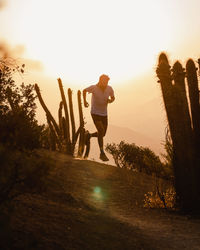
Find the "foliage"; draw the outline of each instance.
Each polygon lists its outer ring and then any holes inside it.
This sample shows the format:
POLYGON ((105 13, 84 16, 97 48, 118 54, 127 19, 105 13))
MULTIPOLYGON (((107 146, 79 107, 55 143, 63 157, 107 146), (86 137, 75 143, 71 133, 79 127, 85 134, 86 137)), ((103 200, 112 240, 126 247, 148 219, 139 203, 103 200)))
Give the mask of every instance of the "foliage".
POLYGON ((19 87, 13 79, 13 74, 17 71, 23 74, 25 65, 23 64, 21 68, 18 67, 14 68, 11 65, 7 66, 1 59, 0 64, 0 127, 0 142, 8 146, 13 148, 24 149, 31 149, 35 148, 40 147, 41 141, 40 142, 42 132, 45 126, 39 126, 35 118, 36 112, 36 106, 35 101, 36 97, 33 92, 34 86, 30 84, 26 86, 23 82, 19 87))
POLYGON ((51 133, 50 129, 48 125, 45 125, 43 128, 43 130, 40 136, 40 139, 41 147, 45 149, 51 149, 51 133))
POLYGON ((43 146, 46 136, 44 126, 39 126, 35 117, 36 115, 36 106, 35 101, 36 97, 33 91, 34 90, 34 86, 30 84, 26 86, 23 82, 20 86, 15 83, 14 78, 15 71, 23 75, 25 66, 24 63, 21 67, 10 64, 9 65, 5 59, 0 61, 0 137, 0 157, 1 161, 0 170, 0 204, 5 201, 11 199, 20 193, 26 192, 29 188, 33 189, 37 186, 36 183, 40 181, 43 171, 46 173, 46 166, 41 157, 37 157, 33 151, 36 148, 43 146))
POLYGON ((36 113, 36 106, 35 101, 36 97, 33 91, 34 86, 22 83, 20 86, 15 83, 14 78, 15 71, 23 75, 25 66, 24 64, 20 67, 13 64, 8 64, 5 58, 4 60, 0 60, 0 157, 1 161, 0 166, 0 238, 6 240, 0 243, 3 244, 3 250, 8 248, 7 242, 10 242, 11 233, 10 226, 10 219, 12 204, 11 202, 17 197, 28 192, 34 193, 43 191, 46 187, 47 177, 48 172, 51 165, 48 159, 43 156, 40 156, 34 149, 43 146, 44 142, 46 139, 44 126, 39 126, 35 117, 36 113))
POLYGON ((18 150, 12 150, 8 148, 1 144, 0 145, 0 157, 1 161, 0 170, 0 205, 10 200, 11 200, 19 195, 29 192, 36 192, 44 190, 45 186, 45 180, 49 170, 51 164, 48 159, 43 156, 41 156, 35 151, 30 151, 22 152, 18 150))
POLYGON ((153 151, 146 147, 139 147, 133 143, 129 144, 122 141, 118 144, 113 143, 106 145, 106 151, 111 153, 117 166, 123 168, 127 168, 134 171, 143 172, 150 175, 154 176, 155 180, 154 187, 155 191, 146 193, 144 200, 144 207, 149 208, 174 208, 176 199, 176 194, 174 188, 174 179, 172 165, 172 160, 173 156, 172 151, 172 145, 169 134, 168 132, 166 135, 166 141, 164 145, 167 154, 163 154, 164 162, 161 162, 160 158, 156 155, 153 151))
POLYGON ((163 192, 162 191, 162 196, 157 192, 148 192, 146 195, 145 193, 144 206, 146 208, 174 208, 176 199, 176 194, 174 188, 170 188, 163 192))
POLYGON ((169 177, 166 171, 165 166, 161 161, 159 157, 153 151, 146 147, 140 147, 135 145, 134 143, 130 144, 126 143, 122 141, 118 144, 113 143, 111 144, 107 144, 106 147, 106 151, 112 154, 112 155, 117 166, 123 168, 127 168, 131 170, 142 172, 149 174, 156 174, 156 176, 167 178, 169 177))

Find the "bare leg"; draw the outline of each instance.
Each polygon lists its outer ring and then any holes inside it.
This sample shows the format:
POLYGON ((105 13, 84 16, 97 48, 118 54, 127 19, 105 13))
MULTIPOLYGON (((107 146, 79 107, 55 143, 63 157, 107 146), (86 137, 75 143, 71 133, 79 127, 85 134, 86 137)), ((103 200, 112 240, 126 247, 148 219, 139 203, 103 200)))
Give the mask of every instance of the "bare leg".
POLYGON ((97 132, 92 134, 91 137, 93 134, 93 138, 94 136, 96 137, 97 135, 99 147, 101 152, 103 152, 103 138, 105 134, 105 130, 102 122, 101 121, 97 121, 96 120, 95 125, 97 129, 97 132))
POLYGON ((103 139, 103 138, 105 135, 107 129, 107 125, 105 126, 102 121, 95 121, 95 125, 97 129, 97 132, 92 134, 93 136, 97 136, 98 140, 99 147, 100 151, 100 159, 104 161, 108 161, 109 160, 105 154, 103 146, 104 146, 103 139))
POLYGON ((97 132, 90 134, 90 136, 89 138, 93 137, 97 137, 100 151, 100 159, 104 161, 108 161, 109 160, 106 155, 105 156, 103 145, 104 147, 103 138, 105 136, 107 129, 108 119, 107 121, 107 116, 104 117, 102 116, 92 114, 93 121, 96 127, 97 131, 97 132))

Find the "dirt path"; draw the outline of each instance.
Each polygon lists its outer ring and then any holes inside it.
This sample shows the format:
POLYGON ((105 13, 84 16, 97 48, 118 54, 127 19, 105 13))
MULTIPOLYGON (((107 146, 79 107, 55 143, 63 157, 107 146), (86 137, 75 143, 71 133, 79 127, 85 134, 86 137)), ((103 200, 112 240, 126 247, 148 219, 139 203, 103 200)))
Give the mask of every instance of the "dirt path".
POLYGON ((52 153, 51 157, 58 163, 51 173, 50 180, 51 185, 45 196, 36 195, 24 198, 19 202, 18 207, 19 215, 15 217, 14 225, 18 224, 14 231, 19 235, 26 231, 30 247, 30 240, 32 249, 200 249, 200 220, 186 217, 160 210, 151 210, 143 208, 144 194, 152 189, 152 180, 148 176, 124 170, 90 161, 78 160, 56 153, 52 153), (22 217, 25 218, 22 223, 22 217))

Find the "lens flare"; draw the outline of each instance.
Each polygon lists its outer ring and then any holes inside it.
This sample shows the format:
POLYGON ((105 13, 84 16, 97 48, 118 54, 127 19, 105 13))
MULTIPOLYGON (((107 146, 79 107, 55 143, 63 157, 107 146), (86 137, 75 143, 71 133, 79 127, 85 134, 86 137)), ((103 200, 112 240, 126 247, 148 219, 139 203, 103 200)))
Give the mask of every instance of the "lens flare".
POLYGON ((98 200, 103 200, 103 193, 100 187, 96 186, 94 189, 93 193, 93 197, 98 200))

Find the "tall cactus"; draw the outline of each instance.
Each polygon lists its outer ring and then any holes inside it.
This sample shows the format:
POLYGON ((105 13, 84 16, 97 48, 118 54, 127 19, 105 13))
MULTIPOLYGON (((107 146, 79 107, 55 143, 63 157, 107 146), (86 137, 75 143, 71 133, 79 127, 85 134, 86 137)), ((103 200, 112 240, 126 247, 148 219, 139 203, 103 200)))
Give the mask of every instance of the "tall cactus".
POLYGON ((68 87, 68 92, 69 108, 70 112, 71 124, 71 133, 72 143, 72 147, 76 146, 75 145, 75 135, 76 131, 75 122, 73 108, 72 94, 72 90, 69 88, 68 87))
POLYGON ((160 83, 167 116, 171 135, 173 143, 173 156, 174 154, 173 162, 175 178, 175 185, 177 196, 177 201, 181 208, 185 210, 188 210, 192 208, 200 208, 199 187, 196 172, 197 167, 195 157, 195 147, 193 137, 193 131, 191 125, 191 120, 188 105, 185 86, 185 74, 184 70, 179 62, 175 63, 171 71, 170 68, 167 57, 166 55, 162 53, 159 58, 159 61, 157 69, 157 74, 160 83))
POLYGON ((90 150, 90 140, 88 140, 86 141, 87 136, 89 136, 89 131, 86 130, 85 132, 85 136, 86 148, 85 152, 84 157, 86 160, 88 158, 90 150))
POLYGON ((61 100, 59 107, 58 114, 59 126, 61 132, 62 130, 62 112, 63 106, 63 102, 61 100))
MULTIPOLYGON (((172 77, 170 67, 167 56, 163 53, 159 56, 159 61, 158 66, 156 72, 160 82, 163 99, 168 121, 170 132, 172 138, 173 144, 176 144, 178 131, 177 132, 176 119, 177 111, 174 109, 176 108, 175 101, 175 94, 174 87, 172 83, 172 77)), ((173 145, 174 149, 177 145, 173 145)))
POLYGON ((78 156, 81 157, 83 155, 85 143, 84 141, 85 139, 85 132, 84 123, 83 114, 82 107, 81 96, 81 92, 80 89, 77 93, 78 103, 79 113, 80 129, 79 141, 78 152, 78 156))
POLYGON ((197 153, 200 157, 200 110, 199 95, 198 82, 197 73, 197 69, 192 59, 189 59, 187 62, 186 66, 187 80, 189 92, 190 103, 192 119, 192 123, 194 134, 197 152, 197 153))
POLYGON ((177 192, 181 198, 180 202, 182 205, 184 199, 184 203, 182 206, 189 208, 191 204, 196 205, 196 198, 197 182, 195 170, 195 150, 193 136, 193 131, 191 125, 191 120, 188 103, 186 92, 185 83, 185 72, 180 63, 176 62, 173 67, 173 74, 172 74, 174 82, 175 98, 175 106, 177 110, 176 119, 176 126, 178 130, 177 132, 178 138, 178 149, 176 153, 179 162, 176 167, 175 172, 176 170, 176 180, 177 192))
MULTIPOLYGON (((47 120, 49 127, 51 133, 50 134, 52 148, 56 149, 56 147, 59 151, 63 151, 70 155, 74 155, 75 147, 78 138, 79 136, 78 157, 82 157, 84 150, 85 144, 85 140, 86 132, 84 126, 83 112, 82 108, 81 97, 81 93, 79 89, 77 96, 78 100, 79 116, 80 124, 76 132, 76 129, 73 108, 72 91, 69 87, 68 91, 69 111, 68 113, 68 107, 63 88, 61 79, 59 77, 58 82, 62 100, 59 105, 58 114, 59 125, 58 125, 45 104, 42 98, 39 88, 37 84, 35 84, 35 89, 39 100, 41 105, 46 112, 47 120), (65 117, 63 117, 62 112, 63 106, 64 108, 65 117), (71 121, 71 137, 70 134, 70 119, 71 121), (70 117, 68 116, 70 111, 70 117)), ((90 147, 89 143, 88 143, 85 156, 86 157, 88 156, 90 147)))
POLYGON ((199 72, 199 76, 200 74, 200 57, 197 62, 198 62, 199 72))
POLYGON ((48 116, 46 115, 48 127, 49 127, 49 131, 50 135, 49 133, 50 145, 50 149, 53 151, 57 150, 56 149, 56 145, 57 137, 52 125, 50 120, 48 116))
POLYGON ((66 150, 68 154, 72 154, 71 144, 70 133, 70 128, 69 117, 68 108, 64 92, 62 82, 60 78, 56 79, 58 80, 59 87, 61 95, 62 100, 64 107, 65 116, 66 136, 66 150))
POLYGON ((63 137, 65 140, 66 143, 67 134, 66 129, 66 122, 65 117, 62 117, 62 127, 63 137))
POLYGON ((42 96, 41 95, 40 90, 37 84, 35 84, 35 90, 37 94, 37 96, 39 100, 41 105, 46 113, 47 116, 49 120, 50 121, 52 122, 58 137, 59 139, 61 134, 60 131, 60 130, 55 120, 51 114, 43 100, 42 96))

